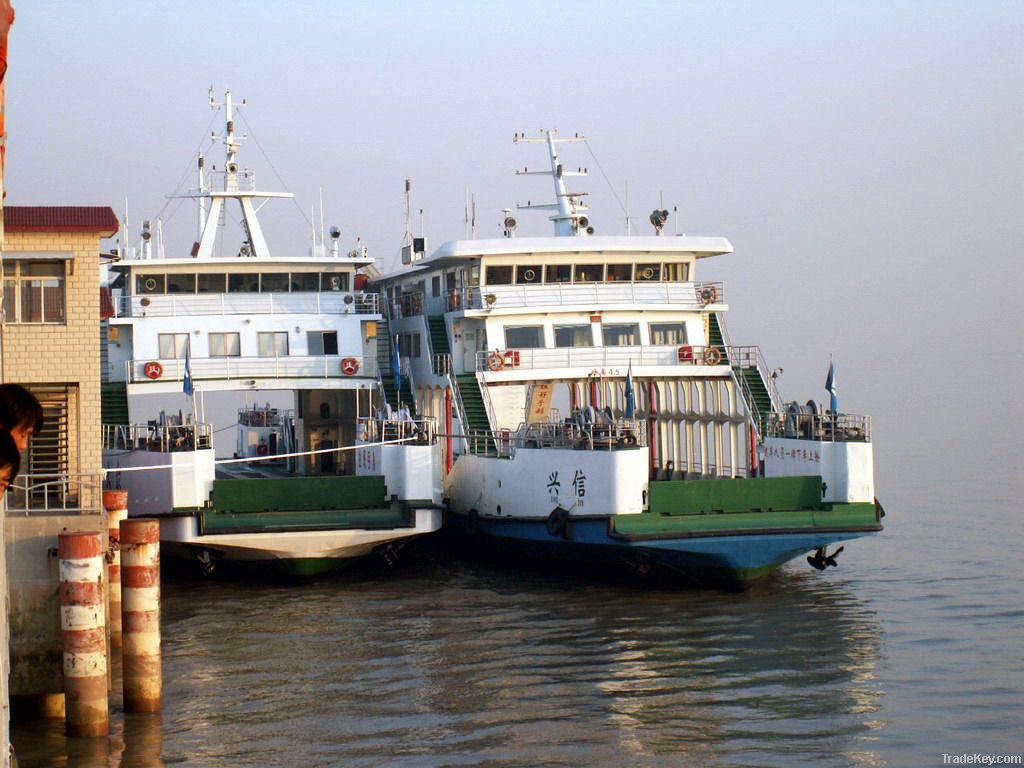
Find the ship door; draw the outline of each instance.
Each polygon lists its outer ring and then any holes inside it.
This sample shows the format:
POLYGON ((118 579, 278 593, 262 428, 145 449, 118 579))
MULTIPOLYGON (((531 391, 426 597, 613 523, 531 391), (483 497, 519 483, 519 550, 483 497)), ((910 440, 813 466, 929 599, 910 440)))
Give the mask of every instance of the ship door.
MULTIPOLYGON (((336 466, 336 454, 332 450, 325 453, 318 454, 319 462, 319 473, 325 475, 334 474, 336 466)), ((335 441, 331 440, 321 440, 318 447, 319 449, 324 450, 330 449, 335 447, 335 441)))
POLYGON ((278 436, 277 432, 270 432, 268 438, 268 452, 270 456, 275 456, 279 453, 278 436))

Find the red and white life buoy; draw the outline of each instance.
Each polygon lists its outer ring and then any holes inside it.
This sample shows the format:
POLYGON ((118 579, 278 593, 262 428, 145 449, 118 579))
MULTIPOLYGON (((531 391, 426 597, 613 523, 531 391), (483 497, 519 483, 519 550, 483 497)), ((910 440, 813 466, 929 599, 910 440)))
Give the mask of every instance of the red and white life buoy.
POLYGON ((163 366, 158 361, 150 361, 145 363, 143 371, 148 378, 155 380, 160 378, 163 373, 163 366))
POLYGON ((494 372, 502 370, 504 366, 504 358, 500 353, 494 352, 489 355, 487 362, 488 369, 494 372))
POLYGON ((718 365, 722 360, 722 351, 716 347, 707 347, 705 350, 703 355, 704 363, 711 366, 718 365))
POLYGON ((341 365, 342 372, 346 375, 349 376, 355 375, 359 369, 359 362, 357 358, 351 357, 347 357, 342 360, 341 365))

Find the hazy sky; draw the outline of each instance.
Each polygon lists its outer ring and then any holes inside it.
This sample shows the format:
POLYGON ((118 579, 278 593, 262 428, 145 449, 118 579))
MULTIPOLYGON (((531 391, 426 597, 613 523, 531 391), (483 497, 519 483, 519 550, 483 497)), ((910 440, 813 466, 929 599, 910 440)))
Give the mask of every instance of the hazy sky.
MULTIPOLYGON (((410 178, 431 247, 463 235, 466 189, 477 199, 477 235, 498 236, 502 208, 550 197, 545 179, 513 177, 513 168, 545 165, 535 145, 512 145, 513 132, 551 128, 588 135, 588 145, 566 145, 566 166, 587 165, 592 175, 574 186, 590 191, 591 219, 600 234, 624 232, 624 202, 643 233, 652 207, 679 207, 667 230, 730 237, 737 253, 701 263, 699 278, 725 280, 733 343, 760 344, 770 365, 786 369, 779 383, 788 399, 822 399, 829 351, 837 357, 842 410, 874 414, 879 486, 911 498, 967 460, 966 481, 1002 476, 1021 495, 1018 441, 1022 432, 1024 229, 1024 3, 1018 2, 521 2, 69 2, 16 0, 7 78, 7 203, 110 205, 121 215, 127 197, 135 238, 139 219, 158 215, 209 132, 208 86, 249 100, 240 125, 254 136, 242 151, 263 188, 292 190, 299 204, 278 203, 267 232, 277 253, 308 249, 308 214, 322 192, 326 223, 340 226, 348 245, 359 235, 378 259, 390 266, 404 232, 403 179, 410 178)), ((165 208, 168 251, 183 252, 192 244, 194 212, 185 204, 165 208)), ((522 213, 520 234, 548 234, 544 215, 522 213)))

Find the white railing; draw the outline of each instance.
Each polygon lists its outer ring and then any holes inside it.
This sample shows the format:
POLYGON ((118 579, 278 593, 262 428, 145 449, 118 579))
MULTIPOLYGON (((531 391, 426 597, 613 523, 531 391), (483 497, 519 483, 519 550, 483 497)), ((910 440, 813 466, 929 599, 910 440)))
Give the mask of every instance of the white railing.
POLYGON ((586 305, 595 309, 604 305, 623 304, 650 305, 654 304, 671 305, 677 309, 698 310, 711 303, 724 303, 724 288, 721 283, 618 282, 576 284, 560 283, 525 285, 489 285, 477 290, 481 295, 482 308, 494 310, 512 308, 551 306, 586 305))
POLYGON ((143 450, 161 452, 189 451, 197 449, 211 448, 213 430, 210 424, 159 425, 155 424, 111 425, 105 423, 102 427, 103 433, 103 449, 108 450, 143 450))
POLYGON ((310 314, 379 314, 379 296, 374 293, 353 292, 305 293, 242 293, 132 295, 120 296, 115 303, 115 317, 169 317, 207 315, 310 314))
POLYGON ((19 475, 8 489, 5 497, 8 516, 83 515, 102 512, 102 472, 93 473, 33 474, 19 475))
MULTIPOLYGON (((214 379, 226 380, 268 378, 377 378, 377 360, 372 357, 336 356, 237 357, 209 358, 191 358, 190 365, 192 378, 196 381, 214 379), (359 369, 353 374, 346 374, 342 369, 342 360, 355 359, 359 369)), ((183 381, 185 361, 181 359, 153 359, 149 360, 133 359, 125 362, 126 379, 127 383, 183 381), (151 375, 156 371, 154 366, 159 366, 159 375, 151 375)))
POLYGON ((790 411, 773 414, 764 427, 766 437, 775 437, 842 442, 871 442, 871 416, 827 412, 823 413, 798 412, 790 411))
POLYGON ((631 362, 633 366, 729 365, 728 351, 720 347, 684 345, 680 346, 636 346, 523 349, 495 351, 481 351, 476 354, 476 370, 496 372, 519 369, 524 370, 580 368, 590 369, 588 375, 601 376, 625 376, 631 362))

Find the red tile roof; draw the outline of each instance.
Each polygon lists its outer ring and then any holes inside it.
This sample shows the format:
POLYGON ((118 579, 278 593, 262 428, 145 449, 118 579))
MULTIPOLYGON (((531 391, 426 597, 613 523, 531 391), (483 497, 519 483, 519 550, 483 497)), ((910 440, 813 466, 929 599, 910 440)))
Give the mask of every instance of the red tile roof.
POLYGON ((115 313, 114 306, 110 289, 104 286, 100 286, 100 318, 103 319, 114 317, 115 313))
POLYGON ((107 206, 14 206, 8 205, 3 208, 5 230, 11 232, 95 232, 104 237, 112 236, 119 230, 119 222, 112 209, 107 206))

